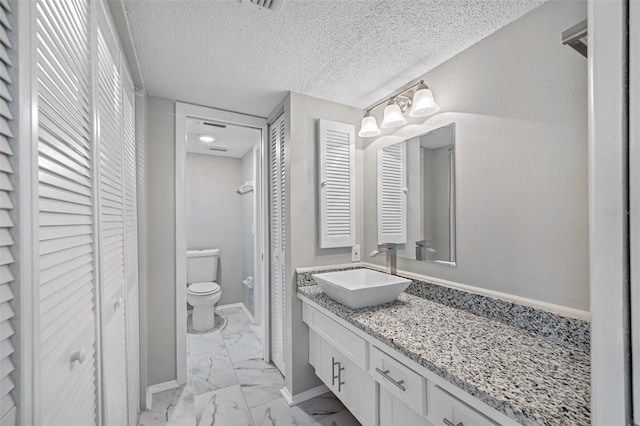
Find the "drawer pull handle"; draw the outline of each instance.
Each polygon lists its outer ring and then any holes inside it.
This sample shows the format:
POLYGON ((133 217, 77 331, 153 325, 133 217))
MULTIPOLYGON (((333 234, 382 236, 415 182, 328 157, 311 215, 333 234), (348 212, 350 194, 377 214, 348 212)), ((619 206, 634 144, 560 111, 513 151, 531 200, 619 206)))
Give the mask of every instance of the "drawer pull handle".
POLYGON ((85 361, 86 357, 86 350, 84 346, 77 351, 71 354, 70 362, 72 363, 72 364, 77 361, 80 365, 81 364, 85 361))
POLYGON ((443 422, 448 426, 464 426, 463 422, 458 422, 460 423, 454 424, 453 422, 446 418, 443 418, 443 422))
MULTIPOLYGON (((403 386, 404 380, 397 381, 391 377, 388 373, 389 373, 389 370, 382 370, 377 367, 374 369, 379 373, 386 379, 403 391, 407 391, 406 390, 405 386, 403 386)), ((457 426, 459 425, 455 425, 453 426, 457 426)))
POLYGON ((341 392, 341 388, 345 383, 346 382, 342 381, 342 371, 346 370, 345 369, 345 367, 342 367, 340 362, 339 364, 338 375, 338 391, 341 392))
POLYGON ((339 375, 336 375, 335 372, 335 366, 341 364, 338 362, 336 362, 334 357, 332 357, 332 386, 335 386, 335 380, 338 379, 339 381, 339 375))

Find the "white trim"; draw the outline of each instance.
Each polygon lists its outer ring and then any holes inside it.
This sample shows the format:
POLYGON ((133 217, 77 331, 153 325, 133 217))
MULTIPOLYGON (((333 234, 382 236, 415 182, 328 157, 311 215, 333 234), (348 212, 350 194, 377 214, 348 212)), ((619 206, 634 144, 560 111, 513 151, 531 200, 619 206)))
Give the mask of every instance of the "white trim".
POLYGON ((325 385, 321 385, 300 393, 292 395, 286 386, 281 389, 280 392, 282 396, 285 400, 289 406, 294 406, 301 403, 321 395, 330 391, 330 389, 325 385))
POLYGON ((32 260, 37 252, 38 233, 35 227, 37 213, 33 207, 37 205, 37 192, 34 188, 37 181, 37 147, 34 138, 37 134, 37 112, 36 73, 31 70, 36 61, 36 37, 32 34, 34 30, 36 2, 17 2, 17 12, 18 61, 12 71, 19 72, 17 81, 19 114, 17 118, 19 129, 18 136, 21 142, 17 144, 18 180, 18 231, 17 251, 19 259, 16 283, 19 293, 16 300, 19 304, 18 323, 16 329, 18 344, 17 353, 19 360, 17 367, 18 380, 17 417, 18 424, 39 424, 39 403, 40 375, 39 318, 39 309, 36 308, 39 301, 39 287, 32 284, 38 282, 38 272, 37 263, 32 260))
MULTIPOLYGON (((638 370, 640 366, 640 279, 638 275, 640 268, 640 188, 637 184, 640 180, 640 123, 636 120, 629 120, 629 142, 630 150, 629 155, 630 159, 629 170, 630 216, 630 252, 631 274, 631 325, 632 347, 632 375, 633 419, 635 424, 640 423, 640 374, 638 370)), ((639 117, 640 111, 640 1, 630 1, 629 7, 629 117, 639 117)))
POLYGON ((631 418, 629 331, 629 303, 628 198, 628 150, 627 69, 627 14, 628 0, 588 1, 588 10, 589 122, 589 196, 590 298, 593 317, 591 332, 592 424, 630 424, 631 418))
POLYGON ((186 290, 186 235, 184 213, 185 197, 186 121, 185 104, 175 103, 175 110, 175 183, 175 239, 176 261, 175 265, 176 273, 175 289, 176 299, 176 381, 180 384, 186 383, 187 369, 187 355, 186 344, 187 337, 186 290), (183 257, 178 255, 184 253, 183 257))
POLYGON ((243 302, 237 302, 239 303, 235 303, 220 305, 216 305, 215 310, 223 310, 235 308, 242 308, 244 312, 249 318, 252 322, 253 324, 257 324, 255 318, 251 313, 247 307, 243 302))
POLYGON ((152 409, 153 394, 176 388, 182 385, 175 380, 170 381, 151 385, 147 387, 145 408, 147 411, 152 409))
POLYGON ((103 404, 104 386, 102 331, 105 324, 102 313, 101 248, 100 240, 101 230, 101 206, 100 189, 101 185, 100 172, 100 145, 101 141, 98 122, 99 117, 98 104, 99 89, 98 76, 98 41, 99 19, 104 19, 104 15, 98 16, 99 11, 105 10, 93 1, 91 5, 90 49, 92 59, 90 63, 91 67, 91 92, 93 155, 92 161, 93 171, 93 208, 92 217, 94 221, 93 226, 94 269, 95 267, 94 280, 95 345, 96 407, 97 413, 96 417, 98 425, 102 425, 105 421, 105 408, 103 404))
MULTIPOLYGON (((177 381, 182 384, 186 382, 186 351, 187 327, 186 320, 187 316, 186 299, 186 233, 184 216, 185 196, 185 172, 186 144, 177 142, 186 138, 186 118, 190 117, 227 123, 261 130, 261 141, 262 165, 265 160, 264 152, 267 133, 267 124, 264 118, 179 102, 175 102, 175 230, 176 252, 175 256, 176 274, 176 369, 177 381)), ((256 286, 268 287, 265 270, 265 261, 261 255, 262 267, 255 271, 256 279, 256 286)), ((256 233, 263 236, 264 230, 268 228, 267 217, 263 214, 258 220, 259 229, 256 233)), ((260 242, 260 253, 267 253, 265 244, 269 241, 263 237, 260 242)), ((263 348, 270 346, 269 334, 263 334, 263 348)), ((267 212, 264 204, 267 199, 263 197, 259 200, 261 212, 267 212)), ((264 193, 264 178, 257 182, 259 192, 264 193)), ((269 358, 265 357, 265 361, 269 362, 269 358)), ((221 305, 216 308, 221 310, 221 305)), ((262 323, 266 323, 264 317, 262 323)))
MULTIPOLYGON (((407 278, 425 281, 442 286, 506 301, 565 316, 585 321, 591 321, 591 312, 585 311, 541 301, 473 286, 456 282, 446 280, 430 276, 422 275, 403 270, 398 270, 397 274, 407 278)), ((328 270, 359 267, 364 267, 384 272, 386 267, 375 264, 364 262, 353 262, 355 263, 310 267, 296 268, 296 273, 312 272, 320 270, 328 270)))

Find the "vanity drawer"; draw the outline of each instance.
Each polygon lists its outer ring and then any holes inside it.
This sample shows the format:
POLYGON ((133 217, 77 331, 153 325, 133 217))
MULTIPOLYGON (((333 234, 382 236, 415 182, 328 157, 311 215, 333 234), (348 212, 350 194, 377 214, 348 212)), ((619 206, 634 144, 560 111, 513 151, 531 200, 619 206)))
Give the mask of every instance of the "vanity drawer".
POLYGON ((448 426, 452 425, 475 426, 500 426, 500 424, 494 421, 457 398, 435 384, 430 383, 428 388, 429 390, 429 419, 436 426, 448 426))
POLYGON ((303 303, 303 321, 319 336, 328 342, 343 353, 349 360, 362 369, 366 369, 366 349, 367 345, 365 340, 350 331, 319 311, 303 303))
POLYGON ((423 377, 395 359, 371 345, 369 357, 369 372, 378 383, 419 415, 424 417, 425 411, 426 397, 425 382, 423 377))

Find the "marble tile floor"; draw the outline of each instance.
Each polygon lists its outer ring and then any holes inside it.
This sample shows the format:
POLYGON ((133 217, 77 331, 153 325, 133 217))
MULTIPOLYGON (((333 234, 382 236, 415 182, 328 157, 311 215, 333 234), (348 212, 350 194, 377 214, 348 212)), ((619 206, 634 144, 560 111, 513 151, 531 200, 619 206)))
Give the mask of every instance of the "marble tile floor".
POLYGON ((284 385, 283 377, 275 367, 264 362, 262 355, 261 328, 254 325, 241 308, 228 308, 216 312, 226 318, 227 324, 223 329, 204 334, 189 334, 187 342, 188 350, 188 376, 186 385, 153 395, 152 409, 141 413, 138 422, 139 426, 197 426, 201 425, 222 426, 359 426, 358 422, 332 393, 327 393, 290 408, 281 395, 280 390, 284 385))

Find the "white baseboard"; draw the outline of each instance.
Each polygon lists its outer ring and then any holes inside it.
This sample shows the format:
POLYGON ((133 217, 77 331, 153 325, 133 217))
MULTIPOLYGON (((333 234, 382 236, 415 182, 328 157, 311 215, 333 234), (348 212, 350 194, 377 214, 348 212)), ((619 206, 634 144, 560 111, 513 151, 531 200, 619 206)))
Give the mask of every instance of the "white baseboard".
POLYGON ((166 382, 160 383, 148 386, 146 394, 146 404, 145 410, 151 410, 153 398, 153 394, 176 388, 181 385, 175 380, 166 382))
POLYGON ((244 303, 240 302, 239 303, 235 303, 222 305, 216 305, 215 309, 218 310, 222 310, 234 308, 242 308, 247 315, 254 324, 256 324, 255 318, 244 304, 244 303))
POLYGON ((290 391, 284 386, 280 391, 283 397, 289 406, 293 406, 308 400, 316 397, 330 391, 328 387, 324 385, 321 385, 303 392, 299 393, 295 395, 291 395, 290 391))

